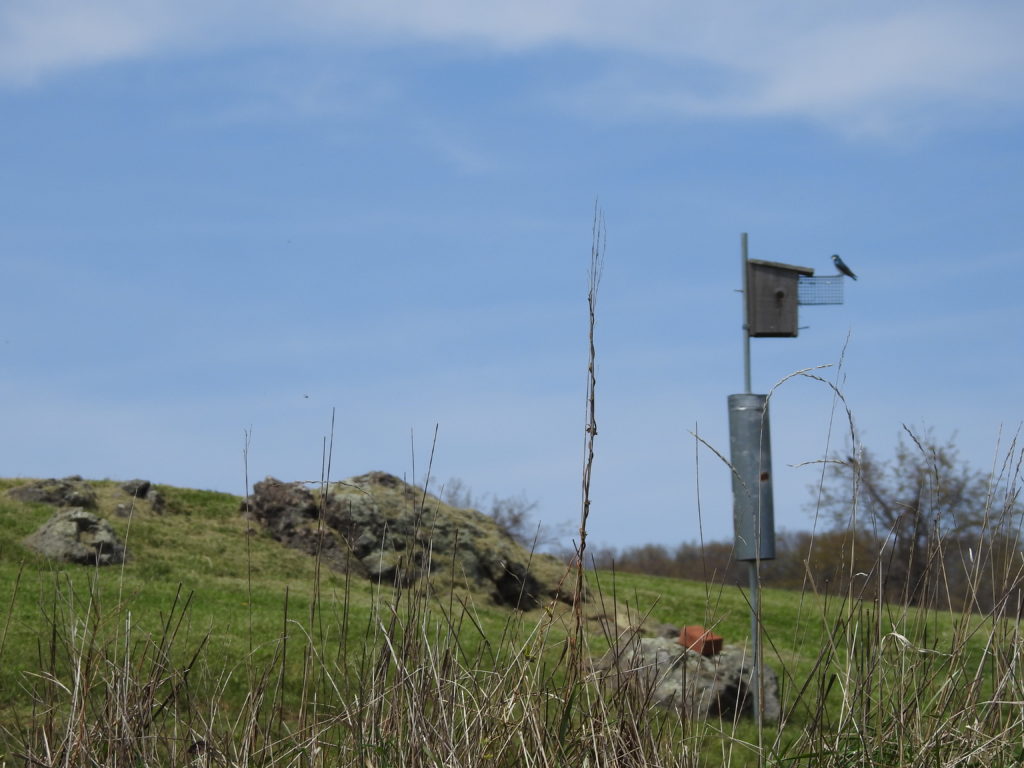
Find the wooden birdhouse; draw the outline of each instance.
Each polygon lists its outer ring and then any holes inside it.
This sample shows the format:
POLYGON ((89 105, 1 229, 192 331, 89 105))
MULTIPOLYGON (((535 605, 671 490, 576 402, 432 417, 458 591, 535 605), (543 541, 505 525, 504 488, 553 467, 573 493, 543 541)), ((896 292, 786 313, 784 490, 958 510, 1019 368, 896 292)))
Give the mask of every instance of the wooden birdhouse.
POLYGON ((815 271, 811 268, 758 260, 748 260, 746 282, 746 314, 749 337, 796 337, 798 333, 798 286, 800 278, 812 276, 815 271))

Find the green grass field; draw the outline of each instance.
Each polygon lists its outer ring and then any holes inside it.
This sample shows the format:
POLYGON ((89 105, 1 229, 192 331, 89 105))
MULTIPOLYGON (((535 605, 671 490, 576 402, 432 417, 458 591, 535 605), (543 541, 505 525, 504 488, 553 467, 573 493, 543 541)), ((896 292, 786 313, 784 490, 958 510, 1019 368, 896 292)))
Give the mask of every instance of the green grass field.
MULTIPOLYGON (((23 547, 22 540, 53 514, 50 506, 13 502, 3 493, 20 480, 0 481, 0 709, 0 763, 7 765, 189 765, 194 763, 272 766, 541 765, 1011 765, 1023 757, 1021 642, 1016 624, 1001 613, 985 616, 920 611, 878 604, 871 599, 766 590, 762 596, 765 660, 781 677, 783 724, 759 730, 749 721, 689 721, 649 706, 642 691, 612 690, 589 663, 607 649, 609 635, 659 623, 703 624, 732 642, 749 642, 750 620, 745 589, 600 571, 588 575, 591 598, 578 614, 559 604, 522 614, 492 605, 485 595, 454 587, 434 594, 424 584, 400 591, 320 568, 315 559, 280 545, 242 517, 237 496, 159 486, 167 507, 157 515, 142 502, 127 518, 104 513, 128 547, 127 563, 103 568, 55 566, 23 547), (188 751, 200 739, 210 747, 198 756, 188 751)), ((101 512, 119 501, 116 482, 99 481, 101 512)))

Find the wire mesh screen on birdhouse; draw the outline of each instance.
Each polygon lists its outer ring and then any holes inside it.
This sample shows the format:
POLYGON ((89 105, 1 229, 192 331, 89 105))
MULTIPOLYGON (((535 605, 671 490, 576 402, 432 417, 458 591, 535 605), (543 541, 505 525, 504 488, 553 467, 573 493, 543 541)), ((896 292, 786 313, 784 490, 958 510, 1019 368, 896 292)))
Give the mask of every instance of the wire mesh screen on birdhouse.
POLYGON ((817 277, 801 275, 798 280, 798 305, 837 305, 843 303, 843 286, 844 278, 840 276, 821 276, 817 277))

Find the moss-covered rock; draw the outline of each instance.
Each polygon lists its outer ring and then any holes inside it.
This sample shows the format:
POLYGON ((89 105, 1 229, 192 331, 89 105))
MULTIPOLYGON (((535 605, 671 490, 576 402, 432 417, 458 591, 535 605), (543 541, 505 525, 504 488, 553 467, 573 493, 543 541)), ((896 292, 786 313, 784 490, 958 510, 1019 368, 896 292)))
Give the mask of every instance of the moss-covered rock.
POLYGON ((246 506, 251 516, 265 526, 276 539, 314 555, 319 552, 331 566, 353 569, 369 579, 407 585, 427 577, 437 584, 447 582, 487 591, 495 602, 528 611, 548 599, 565 599, 560 587, 564 566, 551 556, 532 554, 507 535, 492 518, 476 510, 451 507, 425 491, 384 472, 371 472, 313 491, 298 483, 283 483, 270 477, 256 485, 246 506))

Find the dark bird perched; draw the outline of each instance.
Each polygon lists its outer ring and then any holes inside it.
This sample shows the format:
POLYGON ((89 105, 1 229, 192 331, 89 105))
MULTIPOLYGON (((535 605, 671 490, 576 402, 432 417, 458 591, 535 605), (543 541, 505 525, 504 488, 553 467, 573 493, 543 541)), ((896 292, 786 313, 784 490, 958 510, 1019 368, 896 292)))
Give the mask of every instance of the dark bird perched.
POLYGON ((853 272, 838 255, 833 255, 832 259, 838 271, 844 275, 848 276, 854 280, 857 280, 857 276, 853 272))

